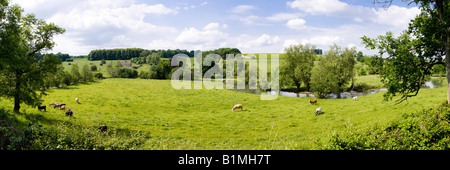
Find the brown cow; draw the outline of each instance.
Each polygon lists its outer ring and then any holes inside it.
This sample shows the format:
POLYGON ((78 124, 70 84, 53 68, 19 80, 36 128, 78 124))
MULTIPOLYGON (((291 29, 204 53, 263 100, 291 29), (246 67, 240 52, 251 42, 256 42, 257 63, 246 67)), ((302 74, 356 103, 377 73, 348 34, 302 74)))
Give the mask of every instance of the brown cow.
POLYGON ((317 99, 312 99, 314 100, 309 100, 310 104, 314 104, 317 103, 317 99))

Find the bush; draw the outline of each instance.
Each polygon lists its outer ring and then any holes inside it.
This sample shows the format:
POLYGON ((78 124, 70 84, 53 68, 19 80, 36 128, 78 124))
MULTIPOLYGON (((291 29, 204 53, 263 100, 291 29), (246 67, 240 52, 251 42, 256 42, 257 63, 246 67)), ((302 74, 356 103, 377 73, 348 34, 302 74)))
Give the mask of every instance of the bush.
POLYGON ((24 121, 1 108, 0 107, 0 150, 83 150, 121 150, 142 149, 141 145, 145 143, 149 137, 148 135, 138 131, 135 132, 124 129, 119 130, 109 126, 107 132, 99 132, 98 125, 75 125, 70 122, 58 122, 58 123, 46 126, 40 124, 39 117, 26 116, 24 121))
POLYGON ((102 73, 95 73, 94 76, 95 77, 99 79, 103 79, 104 78, 102 73))
POLYGON ((354 87, 353 85, 353 90, 359 92, 364 92, 369 90, 373 88, 375 88, 370 86, 366 83, 355 83, 354 87))
POLYGON ((367 74, 367 70, 364 68, 362 68, 358 70, 358 76, 366 76, 367 74))
POLYGON ((343 150, 361 150, 366 149, 389 150, 442 150, 450 149, 450 113, 446 105, 431 109, 426 109, 422 111, 411 114, 404 114, 401 120, 395 121, 391 123, 386 127, 376 126, 373 127, 361 132, 357 132, 350 130, 346 133, 333 135, 329 146, 325 146, 324 149, 343 150))
POLYGON ((117 72, 117 77, 120 78, 137 78, 138 76, 138 72, 135 70, 134 70, 127 68, 120 68, 118 74, 117 72))
POLYGON ((97 71, 98 70, 96 65, 93 65, 90 67, 91 71, 97 71))
POLYGON ((108 130, 107 132, 99 132, 97 126, 81 125, 71 125, 68 123, 61 122, 57 126, 48 128, 40 128, 39 134, 35 133, 32 144, 30 149, 37 150, 95 150, 121 150, 138 149, 139 145, 145 143, 147 136, 140 132, 132 132, 128 135, 125 133, 115 129, 108 130))

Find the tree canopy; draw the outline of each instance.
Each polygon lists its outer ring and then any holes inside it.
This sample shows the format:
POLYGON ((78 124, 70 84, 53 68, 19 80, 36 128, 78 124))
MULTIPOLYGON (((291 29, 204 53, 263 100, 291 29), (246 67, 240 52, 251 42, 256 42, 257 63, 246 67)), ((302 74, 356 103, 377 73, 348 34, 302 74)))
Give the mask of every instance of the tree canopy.
POLYGON ((298 92, 302 83, 306 85, 308 92, 310 87, 311 73, 313 69, 315 56, 316 56, 315 47, 308 44, 304 45, 298 44, 300 45, 293 45, 285 49, 286 54, 284 60, 287 62, 283 62, 281 66, 281 70, 282 78, 281 76, 282 85, 286 86, 295 85, 298 92))
POLYGON ((315 66, 313 73, 311 77, 311 83, 313 84, 313 88, 316 92, 320 98, 324 98, 328 93, 334 93, 338 95, 338 99, 340 97, 340 93, 344 90, 343 88, 350 83, 354 76, 354 71, 356 52, 355 48, 346 48, 343 50, 336 45, 331 46, 329 51, 324 54, 324 59, 323 57, 316 68, 315 66))
MULTIPOLYGON (((400 36, 396 37, 389 32, 382 36, 373 39, 366 36, 362 37, 363 43, 369 49, 374 50, 378 50, 379 56, 385 58, 377 61, 381 61, 381 77, 382 81, 389 90, 385 95, 385 100, 392 100, 395 96, 400 95, 400 98, 396 100, 397 104, 407 100, 409 98, 417 95, 423 84, 426 80, 425 78, 432 74, 432 70, 435 65, 446 65, 447 71, 447 81, 450 82, 450 2, 441 0, 414 0, 413 2, 420 5, 421 13, 410 22, 408 30, 404 31, 400 36)), ((450 101, 450 86, 448 86, 448 101, 450 101)))
POLYGON ((9 6, 7 1, 1 1, 2 8, 0 10, 0 88, 0 96, 14 99, 14 111, 19 112, 21 102, 22 103, 35 106, 40 104, 42 95, 46 95, 43 89, 44 83, 44 77, 49 74, 57 71, 60 61, 51 55, 40 58, 40 51, 51 49, 54 47, 53 36, 64 33, 64 29, 52 23, 47 23, 43 20, 36 18, 34 14, 28 14, 23 17, 23 9, 17 5, 9 6))

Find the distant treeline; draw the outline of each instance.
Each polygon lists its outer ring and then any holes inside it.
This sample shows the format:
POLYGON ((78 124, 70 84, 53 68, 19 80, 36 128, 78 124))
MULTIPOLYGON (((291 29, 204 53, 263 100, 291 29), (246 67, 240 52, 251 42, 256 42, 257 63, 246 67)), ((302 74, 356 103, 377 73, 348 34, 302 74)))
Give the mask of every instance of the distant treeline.
MULTIPOLYGON (((68 54, 64 54, 60 52, 59 52, 56 54, 51 53, 46 55, 51 55, 56 58, 60 60, 61 62, 72 61, 74 60, 71 58, 83 58, 87 57, 84 55, 76 56, 72 56, 68 54)), ((41 54, 40 54, 38 59, 41 59, 45 56, 41 54)))
POLYGON ((88 55, 88 60, 92 61, 97 60, 103 60, 101 59, 110 60, 129 60, 132 58, 139 57, 141 52, 145 50, 138 48, 127 48, 125 49, 106 49, 92 50, 88 55))
MULTIPOLYGON (((146 57, 150 55, 155 54, 162 58, 171 58, 177 54, 185 54, 190 57, 194 57, 195 51, 191 50, 191 51, 177 49, 173 50, 167 49, 169 50, 146 50, 138 48, 126 48, 124 49, 106 49, 92 50, 87 57, 90 61, 97 60, 129 60, 133 58, 139 58, 146 57)), ((205 51, 202 53, 204 57, 209 54, 218 54, 224 58, 226 57, 226 54, 237 54, 241 53, 239 49, 235 48, 220 48, 215 50, 205 51)))
POLYGON ((235 48, 221 48, 217 49, 208 51, 202 52, 203 57, 204 57, 209 54, 216 54, 220 55, 224 60, 226 58, 226 54, 233 54, 235 55, 241 53, 241 51, 239 49, 235 48))

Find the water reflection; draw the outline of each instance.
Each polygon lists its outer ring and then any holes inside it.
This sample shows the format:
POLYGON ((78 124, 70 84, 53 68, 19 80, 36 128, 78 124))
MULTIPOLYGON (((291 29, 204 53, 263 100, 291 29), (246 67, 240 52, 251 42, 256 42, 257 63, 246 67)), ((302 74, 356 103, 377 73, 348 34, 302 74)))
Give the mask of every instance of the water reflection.
MULTIPOLYGON (((340 98, 344 99, 347 98, 352 98, 356 96, 364 96, 377 93, 383 91, 387 91, 387 89, 386 88, 382 88, 380 89, 373 89, 363 92, 358 92, 354 91, 348 92, 342 92, 340 96, 340 98)), ((285 91, 280 91, 279 95, 281 96, 294 97, 310 97, 314 98, 315 96, 314 94, 306 92, 307 93, 303 92, 298 93, 285 91)), ((260 90, 256 89, 233 89, 232 91, 242 92, 256 94, 266 93, 267 94, 274 95, 278 92, 274 91, 270 91, 262 92, 260 90)), ((437 80, 432 80, 424 83, 423 88, 438 88, 443 86, 443 81, 437 80)), ((339 96, 338 95, 334 93, 326 95, 326 98, 331 99, 335 99, 339 96)))

